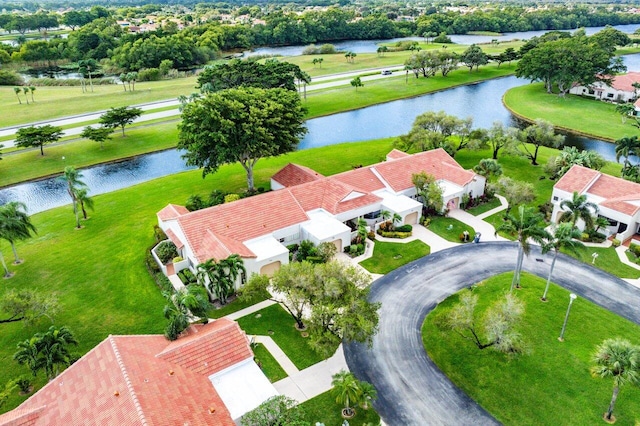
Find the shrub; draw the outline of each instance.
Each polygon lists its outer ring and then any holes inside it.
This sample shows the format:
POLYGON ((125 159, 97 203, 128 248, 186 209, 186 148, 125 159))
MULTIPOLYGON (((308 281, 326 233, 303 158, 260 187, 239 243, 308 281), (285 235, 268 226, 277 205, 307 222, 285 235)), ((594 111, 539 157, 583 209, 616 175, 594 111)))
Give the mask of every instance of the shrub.
POLYGON ((424 216, 420 219, 420 224, 421 222, 422 226, 427 227, 430 225, 431 219, 430 217, 424 217, 424 216))
POLYGON ((163 264, 167 264, 169 261, 178 256, 177 249, 174 243, 170 241, 164 241, 158 245, 157 250, 156 248, 156 253, 163 264))
POLYGON ((332 44, 326 43, 321 46, 320 45, 319 52, 321 54, 333 54, 337 53, 336 47, 332 44))
POLYGON ((319 264, 326 263, 322 257, 318 256, 308 256, 305 260, 310 263, 315 264, 319 264))
POLYGON ((30 393, 32 389, 32 384, 30 379, 26 376, 22 376, 15 380, 15 383, 21 392, 24 394, 30 393))
POLYGON ((167 239, 167 237, 164 231, 156 224, 155 226, 154 224, 154 236, 156 243, 167 239))
POLYGON ((297 251, 299 246, 298 244, 290 244, 292 245, 287 245, 286 248, 292 253, 297 251))
POLYGON ((140 81, 157 81, 161 80, 162 76, 160 69, 156 68, 149 68, 147 69, 142 69, 138 72, 138 76, 137 80, 140 81))
MULTIPOLYGON (((319 244, 316 250, 317 256, 321 259, 321 263, 325 263, 331 260, 335 255, 337 251, 336 247, 333 243, 329 242, 324 242, 319 244)), ((309 257, 307 257, 307 260, 309 260, 309 257)))
POLYGON ((317 256, 317 250, 312 241, 307 240, 303 240, 300 244, 297 253, 297 260, 300 261, 306 260, 310 256, 317 256))
POLYGON ((612 240, 612 246, 615 248, 619 247, 621 245, 621 241, 615 238, 613 239, 612 240))
POLYGON ((176 256, 178 257, 173 258, 172 262, 175 263, 176 263, 180 262, 184 260, 181 256, 176 256))
POLYGON ((378 234, 382 236, 382 237, 391 238, 397 238, 402 239, 410 237, 413 234, 410 232, 405 232, 391 231, 387 232, 379 230, 378 229, 378 234))
POLYGON ((375 241, 375 237, 376 235, 374 231, 369 231, 367 235, 367 236, 370 240, 375 241))
POLYGON ((636 257, 640 257, 640 245, 633 243, 631 243, 629 247, 629 251, 635 255, 636 257))
POLYGON ((547 202, 543 204, 540 204, 538 207, 539 212, 542 213, 547 221, 550 220, 552 212, 553 212, 553 205, 551 202, 547 202))
POLYGON ((151 253, 150 249, 146 251, 145 262, 146 265, 149 270, 152 274, 160 272, 160 268, 155 259, 151 253))
POLYGON ((181 271, 187 280, 189 284, 192 284, 197 283, 197 279, 195 275, 193 274, 191 270, 187 269, 185 269, 181 271))
POLYGON ((380 230, 384 232, 390 232, 394 230, 393 223, 390 221, 385 221, 380 224, 379 229, 380 230))
POLYGON ((399 232, 407 232, 411 233, 412 231, 412 225, 408 224, 406 224, 399 227, 395 227, 394 230, 394 231, 399 232))
POLYGON ((587 233, 582 233, 581 236, 581 240, 584 241, 589 241, 589 234, 587 233))
POLYGON ((445 32, 441 32, 438 36, 433 39, 433 42, 436 43, 440 44, 441 43, 447 44, 452 43, 452 40, 447 36, 445 32))
POLYGON ((165 275, 160 272, 155 274, 154 275, 154 279, 156 283, 163 293, 164 292, 172 293, 176 291, 175 290, 173 286, 169 280, 165 275))
POLYGON ((224 196, 224 203, 228 203, 239 200, 241 198, 240 195, 236 194, 229 194, 224 196))
POLYGON ((0 86, 20 86, 24 84, 24 80, 21 76, 14 72, 7 70, 0 69, 0 86))

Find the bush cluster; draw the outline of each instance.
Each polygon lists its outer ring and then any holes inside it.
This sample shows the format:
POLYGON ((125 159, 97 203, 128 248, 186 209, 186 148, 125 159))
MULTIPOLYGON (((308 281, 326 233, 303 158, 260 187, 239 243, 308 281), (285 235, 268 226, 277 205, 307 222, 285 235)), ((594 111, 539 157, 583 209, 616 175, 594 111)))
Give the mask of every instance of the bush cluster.
POLYGON ((197 283, 197 279, 195 275, 189 269, 180 270, 177 274, 181 281, 186 285, 192 284, 196 284, 197 283))
POLYGON ((337 50, 333 44, 327 44, 329 43, 318 46, 313 44, 308 46, 303 50, 302 55, 310 55, 329 54, 333 54, 337 53, 337 50))
POLYGON ((410 237, 412 234, 412 232, 408 232, 388 231, 383 231, 379 229, 378 234, 383 237, 390 238, 397 238, 402 239, 410 237))
POLYGON ((364 254, 365 250, 365 245, 363 244, 352 244, 349 246, 345 247, 344 252, 353 258, 361 255, 364 254))
POLYGON ((629 247, 629 251, 637 257, 640 257, 640 246, 639 244, 631 243, 629 247))
POLYGON ((164 241, 157 247, 156 252, 160 260, 163 264, 167 264, 173 259, 178 256, 177 249, 174 243, 170 241, 164 241))

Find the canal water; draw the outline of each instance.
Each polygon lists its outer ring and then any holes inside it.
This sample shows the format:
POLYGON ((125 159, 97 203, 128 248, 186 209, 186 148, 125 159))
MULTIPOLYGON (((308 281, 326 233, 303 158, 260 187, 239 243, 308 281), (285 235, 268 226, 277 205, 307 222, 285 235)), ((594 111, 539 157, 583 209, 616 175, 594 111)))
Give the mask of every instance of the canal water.
MULTIPOLYGON (((467 86, 463 86, 413 98, 405 99, 324 117, 308 120, 306 124, 309 131, 299 146, 299 150, 342 143, 398 136, 408 132, 416 116, 428 110, 441 110, 460 117, 473 117, 474 127, 487 128, 497 121, 509 126, 518 125, 514 118, 503 105, 501 101, 503 94, 509 89, 529 82, 515 77, 506 77, 467 86)), ((139 156, 122 162, 83 169, 83 180, 88 186, 92 195, 110 192, 161 177, 191 169, 186 166, 178 150, 172 150, 139 156)), ((30 214, 71 203, 62 181, 54 178, 17 185, 0 190, 0 205, 9 201, 20 201, 26 204, 30 214)), ((566 145, 595 150, 609 160, 615 160, 614 144, 569 134, 566 140, 566 145)), ((640 54, 624 57, 629 70, 640 70, 640 54)))

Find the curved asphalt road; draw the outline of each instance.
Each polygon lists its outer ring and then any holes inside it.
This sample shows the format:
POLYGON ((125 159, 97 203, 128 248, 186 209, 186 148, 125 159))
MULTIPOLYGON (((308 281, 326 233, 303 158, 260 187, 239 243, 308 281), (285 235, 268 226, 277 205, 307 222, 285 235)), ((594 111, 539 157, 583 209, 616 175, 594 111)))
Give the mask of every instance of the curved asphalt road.
MULTIPOLYGON (((429 425, 488 425, 499 423, 465 394, 453 385, 426 355, 421 338, 421 325, 426 315, 441 301, 454 292, 497 274, 513 270, 515 265, 517 243, 492 243, 469 244, 438 252, 403 267, 375 281, 372 286, 370 300, 381 302, 379 331, 371 349, 362 344, 348 344, 343 348, 349 369, 359 378, 373 383, 378 391, 378 400, 373 404, 388 426, 429 425)), ((561 286, 618 314, 640 324, 640 290, 617 278, 567 256, 560 255, 556 263, 553 280, 561 286)), ((524 263, 524 270, 546 278, 551 259, 540 254, 539 248, 535 247, 524 263), (536 258, 545 260, 539 263, 536 258)))

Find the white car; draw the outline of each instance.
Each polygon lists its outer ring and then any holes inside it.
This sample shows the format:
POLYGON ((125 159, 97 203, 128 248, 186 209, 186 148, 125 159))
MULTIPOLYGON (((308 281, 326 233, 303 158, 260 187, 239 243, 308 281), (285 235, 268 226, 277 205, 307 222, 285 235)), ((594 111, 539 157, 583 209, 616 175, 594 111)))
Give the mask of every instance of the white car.
POLYGON ((381 75, 392 75, 392 71, 390 70, 383 70, 382 72, 381 70, 381 75))

